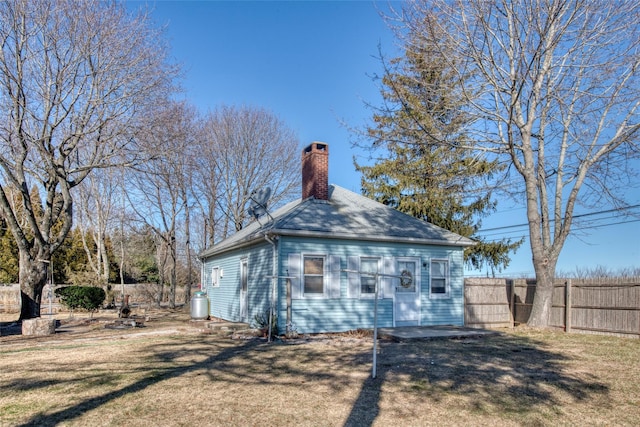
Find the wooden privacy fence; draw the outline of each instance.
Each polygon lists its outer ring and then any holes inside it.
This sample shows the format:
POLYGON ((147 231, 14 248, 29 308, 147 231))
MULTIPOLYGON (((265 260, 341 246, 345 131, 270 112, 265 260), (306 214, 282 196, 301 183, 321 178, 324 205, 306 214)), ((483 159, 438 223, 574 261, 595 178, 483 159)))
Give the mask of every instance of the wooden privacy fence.
MULTIPOLYGON (((554 288, 550 326, 570 332, 583 332, 612 334, 640 338, 640 280, 601 279, 597 280, 557 279, 554 288)), ((508 327, 527 322, 530 314, 536 287, 535 279, 510 279, 466 278, 465 283, 465 325, 472 327, 486 327, 491 328, 508 327)))

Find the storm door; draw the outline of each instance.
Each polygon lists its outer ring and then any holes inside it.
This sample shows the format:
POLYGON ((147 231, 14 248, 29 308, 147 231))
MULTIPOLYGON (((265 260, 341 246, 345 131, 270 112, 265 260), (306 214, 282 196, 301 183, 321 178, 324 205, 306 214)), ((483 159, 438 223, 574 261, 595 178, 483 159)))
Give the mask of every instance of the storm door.
POLYGON ((401 277, 393 279, 394 287, 394 322, 395 326, 414 326, 420 324, 420 291, 419 268, 419 259, 411 258, 398 258, 396 266, 396 274, 401 277))

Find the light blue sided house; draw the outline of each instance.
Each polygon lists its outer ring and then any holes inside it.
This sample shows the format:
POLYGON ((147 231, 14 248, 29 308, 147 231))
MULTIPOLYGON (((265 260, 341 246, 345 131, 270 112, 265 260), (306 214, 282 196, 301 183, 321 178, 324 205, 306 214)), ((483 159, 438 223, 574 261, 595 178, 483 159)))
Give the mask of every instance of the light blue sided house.
POLYGON ((396 327, 414 325, 464 325, 463 288, 463 250, 474 241, 415 218, 338 186, 328 184, 328 145, 316 141, 302 151, 302 198, 261 217, 234 235, 218 243, 200 255, 203 262, 202 282, 208 296, 210 316, 231 321, 253 323, 255 316, 267 314, 272 302, 277 312, 278 330, 302 333, 336 332, 373 327, 375 285, 378 280, 378 327, 396 327))

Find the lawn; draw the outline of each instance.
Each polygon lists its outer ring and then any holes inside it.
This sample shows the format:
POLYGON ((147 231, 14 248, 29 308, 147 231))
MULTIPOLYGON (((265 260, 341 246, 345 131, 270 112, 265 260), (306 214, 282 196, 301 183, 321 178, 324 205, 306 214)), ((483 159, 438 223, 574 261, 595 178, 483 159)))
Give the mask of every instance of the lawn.
POLYGON ((505 331, 499 335, 472 339, 401 342, 381 341, 379 345, 377 379, 371 379, 372 339, 354 334, 270 343, 257 339, 233 340, 200 332, 193 328, 155 329, 151 321, 148 327, 124 333, 95 331, 88 336, 66 337, 61 334, 39 339, 0 337, 0 425, 185 426, 308 426, 543 425, 640 425, 640 339, 521 330, 505 331))

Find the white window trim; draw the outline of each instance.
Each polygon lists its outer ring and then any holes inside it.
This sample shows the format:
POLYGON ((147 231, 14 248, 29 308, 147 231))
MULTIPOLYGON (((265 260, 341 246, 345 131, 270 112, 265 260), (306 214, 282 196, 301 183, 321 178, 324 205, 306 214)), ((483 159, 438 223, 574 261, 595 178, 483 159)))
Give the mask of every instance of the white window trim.
MULTIPOLYGON (((429 261, 429 299, 447 299, 451 298, 450 272, 450 263, 449 259, 443 258, 434 258, 429 261), (434 277, 433 273, 432 262, 442 262, 446 264, 446 270, 444 278, 445 280, 445 293, 432 293, 432 284, 431 282, 434 277)), ((441 276, 436 278, 442 278, 441 276)))
POLYGON ((212 289, 213 288, 219 288, 220 286, 220 268, 221 267, 217 266, 216 267, 212 267, 210 274, 211 275, 210 280, 212 289))
MULTIPOLYGON (((359 256, 359 269, 363 268, 362 267, 362 259, 376 259, 378 263, 377 268, 377 273, 382 273, 383 265, 382 257, 378 256, 359 256)), ((375 299, 375 293, 362 293, 362 277, 372 277, 370 276, 364 276, 360 273, 359 275, 360 282, 358 288, 358 297, 361 299, 375 299)), ((381 295, 383 285, 382 280, 379 276, 377 285, 378 287, 378 294, 381 295)))
POLYGON ((302 253, 300 261, 301 262, 300 269, 300 277, 301 281, 300 286, 300 293, 302 298, 309 299, 325 299, 329 297, 328 293, 329 279, 329 257, 327 254, 309 253, 302 253), (319 257, 323 258, 323 293, 306 293, 304 279, 305 281, 304 261, 306 257, 319 257))

